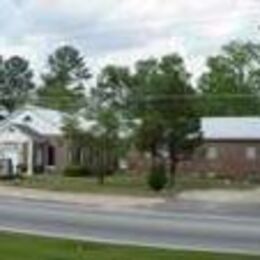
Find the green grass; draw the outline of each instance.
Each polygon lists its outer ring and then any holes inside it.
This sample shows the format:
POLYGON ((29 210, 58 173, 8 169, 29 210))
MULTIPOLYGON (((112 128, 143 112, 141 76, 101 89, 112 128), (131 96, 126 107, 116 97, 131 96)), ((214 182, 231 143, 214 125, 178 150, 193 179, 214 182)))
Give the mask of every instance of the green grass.
POLYGON ((1 259, 8 260, 176 260, 237 260, 257 260, 259 257, 240 255, 231 255, 223 254, 186 252, 146 248, 142 248, 123 246, 116 246, 100 244, 79 242, 74 241, 51 239, 30 236, 0 233, 0 253, 1 259))
POLYGON ((1 184, 20 187, 40 189, 55 191, 64 191, 82 193, 94 193, 122 195, 149 196, 155 196, 156 194, 150 190, 147 185, 145 177, 137 177, 122 175, 116 175, 112 177, 107 177, 104 185, 99 185, 96 178, 89 178, 81 177, 75 178, 67 177, 56 175, 41 175, 28 178, 19 179, 3 181, 2 180, 1 184))
POLYGON ((231 181, 226 179, 217 178, 213 178, 189 177, 191 178, 185 177, 187 178, 179 178, 176 183, 175 190, 177 192, 188 190, 208 190, 215 189, 236 190, 248 190, 259 187, 259 185, 251 183, 247 181, 235 180, 231 181))
POLYGON ((0 184, 21 187, 57 191, 63 191, 81 193, 111 194, 118 195, 122 195, 145 196, 149 197, 154 196, 170 196, 180 191, 197 189, 204 190, 217 188, 226 189, 234 189, 238 190, 245 189, 250 189, 258 186, 244 182, 236 182, 228 183, 224 180, 218 179, 203 178, 177 178, 177 180, 175 188, 170 190, 168 189, 158 194, 150 190, 147 184, 147 178, 144 176, 138 176, 118 174, 111 177, 107 177, 104 186, 98 184, 96 178, 89 178, 81 177, 75 178, 65 177, 58 175, 41 175, 28 178, 2 181, 0 184))

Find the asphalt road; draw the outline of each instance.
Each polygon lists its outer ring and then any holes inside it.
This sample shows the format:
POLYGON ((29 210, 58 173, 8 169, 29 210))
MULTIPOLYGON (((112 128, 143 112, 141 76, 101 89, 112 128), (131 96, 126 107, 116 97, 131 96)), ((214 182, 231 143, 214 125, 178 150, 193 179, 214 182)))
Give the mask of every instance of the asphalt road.
POLYGON ((0 230, 7 230, 37 234, 49 236, 77 239, 109 242, 119 244, 148 245, 165 248, 184 249, 229 252, 260 254, 260 208, 253 208, 251 215, 249 209, 245 208, 244 214, 228 207, 226 211, 221 207, 208 207, 191 203, 187 205, 175 204, 178 206, 170 208, 142 209, 115 211, 104 211, 100 209, 90 208, 79 205, 60 204, 46 201, 37 201, 22 200, 7 198, 0 198, 0 230))

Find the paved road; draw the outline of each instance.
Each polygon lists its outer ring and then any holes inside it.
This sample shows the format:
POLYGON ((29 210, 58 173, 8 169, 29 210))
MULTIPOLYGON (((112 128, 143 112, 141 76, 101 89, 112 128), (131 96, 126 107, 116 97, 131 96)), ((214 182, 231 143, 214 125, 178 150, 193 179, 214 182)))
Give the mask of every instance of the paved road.
POLYGON ((165 248, 176 248, 185 249, 208 250, 230 252, 246 252, 260 255, 260 208, 254 208, 251 215, 247 208, 244 213, 238 214, 236 210, 232 211, 229 207, 227 211, 220 210, 217 213, 219 207, 214 208, 193 204, 183 206, 179 204, 171 209, 166 207, 151 209, 143 209, 115 211, 110 211, 74 205, 64 204, 45 201, 38 201, 22 200, 2 197, 0 200, 0 229, 33 233, 38 234, 87 240, 104 241, 127 244, 150 245, 165 248), (200 206, 202 210, 198 210, 200 206))

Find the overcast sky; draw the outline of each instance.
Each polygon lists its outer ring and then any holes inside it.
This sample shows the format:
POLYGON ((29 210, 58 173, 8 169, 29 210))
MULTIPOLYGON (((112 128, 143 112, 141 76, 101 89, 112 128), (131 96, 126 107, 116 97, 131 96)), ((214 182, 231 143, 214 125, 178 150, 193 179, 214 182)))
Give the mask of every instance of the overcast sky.
POLYGON ((152 56, 157 56, 176 51, 183 55, 190 70, 197 75, 201 72, 206 57, 219 51, 221 46, 232 39, 260 40, 260 31, 256 30, 260 22, 260 0, 143 0, 13 0, 0 0, 0 54, 5 55, 19 54, 23 55, 32 61, 34 67, 38 69, 42 67, 46 58, 46 55, 62 44, 73 44, 86 54, 88 64, 96 70, 104 65, 109 63, 124 64, 133 64, 135 60, 152 56))

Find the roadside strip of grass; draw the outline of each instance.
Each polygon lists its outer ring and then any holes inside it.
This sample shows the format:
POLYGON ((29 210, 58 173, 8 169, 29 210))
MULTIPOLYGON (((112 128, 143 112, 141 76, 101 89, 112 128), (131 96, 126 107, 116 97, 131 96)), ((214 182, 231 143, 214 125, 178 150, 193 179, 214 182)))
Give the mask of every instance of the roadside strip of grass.
POLYGON ((9 260, 90 260, 166 260, 227 260, 259 260, 259 256, 234 255, 230 254, 221 254, 197 252, 176 251, 137 247, 123 246, 115 246, 106 244, 92 243, 44 238, 33 236, 19 234, 0 233, 0 259, 9 260))
POLYGON ((7 186, 12 186, 16 187, 36 189, 41 190, 58 191, 62 192, 83 193, 103 194, 114 195, 122 195, 145 196, 149 197, 159 195, 154 192, 150 190, 146 182, 146 177, 134 176, 136 177, 130 176, 116 175, 111 177, 107 177, 103 186, 99 184, 96 178, 82 177, 66 177, 59 175, 39 175, 27 178, 8 180, 2 180, 0 184, 7 186))
POLYGON ((175 187, 171 190, 167 189, 158 194, 150 190, 147 184, 147 178, 144 176, 118 175, 107 177, 104 185, 99 185, 96 179, 83 177, 73 178, 66 177, 59 175, 41 175, 28 178, 1 181, 0 185, 37 189, 43 190, 58 191, 78 193, 110 194, 117 195, 129 195, 146 197, 163 196, 170 196, 182 191, 187 191, 199 189, 200 190, 220 189, 235 190, 249 190, 257 187, 257 185, 250 184, 246 182, 242 183, 243 182, 230 183, 223 180, 214 179, 188 178, 177 178, 175 187))

